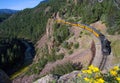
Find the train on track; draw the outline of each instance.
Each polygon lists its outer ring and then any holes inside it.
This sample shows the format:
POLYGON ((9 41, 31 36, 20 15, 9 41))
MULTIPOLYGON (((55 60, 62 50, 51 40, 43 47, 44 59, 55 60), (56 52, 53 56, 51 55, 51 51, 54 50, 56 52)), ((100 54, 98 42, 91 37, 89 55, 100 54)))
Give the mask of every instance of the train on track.
POLYGON ((84 29, 92 33, 98 38, 99 38, 99 39, 101 43, 101 48, 102 46, 101 50, 103 55, 110 55, 111 51, 110 41, 107 39, 106 38, 104 35, 93 27, 91 26, 89 26, 85 24, 73 23, 65 21, 66 20, 57 19, 56 21, 59 23, 67 24, 73 26, 79 27, 84 29))

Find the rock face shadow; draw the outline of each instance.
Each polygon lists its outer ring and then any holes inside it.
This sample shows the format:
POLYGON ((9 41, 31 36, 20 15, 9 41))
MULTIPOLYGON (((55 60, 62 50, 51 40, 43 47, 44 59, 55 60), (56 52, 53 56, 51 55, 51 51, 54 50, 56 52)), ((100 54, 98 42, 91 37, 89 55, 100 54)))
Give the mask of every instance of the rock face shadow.
POLYGON ((19 39, 15 38, 14 39, 10 39, 4 38, 6 39, 0 40, 0 46, 1 44, 0 49, 0 59, 1 57, 0 64, 0 68, 9 76, 10 76, 19 70, 31 64, 33 60, 35 55, 35 51, 34 44, 31 42, 27 40, 23 39, 19 39))

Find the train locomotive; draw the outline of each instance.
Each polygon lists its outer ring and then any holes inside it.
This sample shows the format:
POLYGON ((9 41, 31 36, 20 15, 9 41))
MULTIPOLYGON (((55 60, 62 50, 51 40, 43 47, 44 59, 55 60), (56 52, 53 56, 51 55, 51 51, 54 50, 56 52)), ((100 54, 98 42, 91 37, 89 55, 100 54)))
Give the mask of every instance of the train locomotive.
POLYGON ((103 34, 101 37, 100 35, 100 39, 102 47, 101 49, 104 56, 105 55, 110 55, 111 51, 111 46, 110 45, 111 43, 108 39, 107 40, 103 34))
POLYGON ((89 29, 90 27, 92 31, 91 32, 97 37, 98 37, 101 43, 101 50, 103 55, 110 55, 111 51, 111 45, 110 47, 111 42, 107 39, 106 38, 104 35, 93 27, 92 26, 88 26, 86 25, 89 29))

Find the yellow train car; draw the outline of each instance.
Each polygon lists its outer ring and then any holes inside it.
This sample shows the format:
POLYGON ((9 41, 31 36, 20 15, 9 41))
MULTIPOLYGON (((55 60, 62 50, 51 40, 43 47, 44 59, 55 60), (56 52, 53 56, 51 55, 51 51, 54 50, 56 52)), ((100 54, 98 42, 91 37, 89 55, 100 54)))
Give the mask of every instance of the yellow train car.
POLYGON ((99 34, 93 30, 92 29, 92 33, 97 37, 99 37, 99 34))
POLYGON ((85 26, 85 29, 91 32, 94 31, 92 29, 87 26, 85 26))

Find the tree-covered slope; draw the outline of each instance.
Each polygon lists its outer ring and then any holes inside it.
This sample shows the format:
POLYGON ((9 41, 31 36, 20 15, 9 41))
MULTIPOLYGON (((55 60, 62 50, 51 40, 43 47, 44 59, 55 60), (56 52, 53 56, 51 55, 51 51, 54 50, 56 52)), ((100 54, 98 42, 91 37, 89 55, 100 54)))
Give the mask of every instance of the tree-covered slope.
POLYGON ((112 34, 113 34, 117 31, 119 34, 120 32, 120 28, 119 30, 120 22, 120 11, 118 7, 115 4, 114 0, 108 0, 110 1, 104 0, 102 1, 104 2, 99 2, 96 0, 89 0, 91 1, 85 0, 50 0, 48 1, 46 0, 34 8, 30 9, 26 9, 14 15, 10 18, 4 22, 0 24, 0 33, 3 38, 4 36, 11 37, 16 37, 30 39, 30 40, 35 41, 44 33, 46 25, 47 20, 55 13, 59 11, 60 12, 60 16, 65 19, 71 17, 76 17, 76 18, 80 17, 80 19, 76 19, 73 21, 81 21, 84 23, 89 24, 99 20, 101 20, 107 24, 108 26, 108 32, 112 34), (74 2, 77 1, 76 3, 74 2))
POLYGON ((47 2, 44 2, 40 3, 37 7, 30 9, 26 9, 14 15, 10 18, 4 22, 0 24, 0 28, 1 36, 4 37, 4 36, 7 37, 5 36, 10 37, 16 37, 29 39, 35 41, 42 35, 40 34, 43 34, 45 30, 47 20, 51 17, 53 13, 58 11, 61 6, 65 4, 66 1, 65 0, 61 0, 53 1, 55 0, 51 0, 47 2), (58 3, 60 4, 57 4, 58 3))
POLYGON ((16 10, 6 9, 0 9, 0 14, 14 14, 18 12, 20 10, 16 10))
POLYGON ((17 10, 5 9, 0 9, 0 22, 2 22, 11 16, 11 15, 16 13, 20 11, 17 10))

